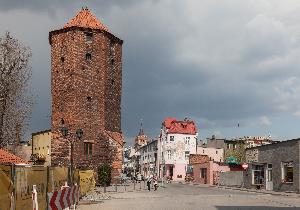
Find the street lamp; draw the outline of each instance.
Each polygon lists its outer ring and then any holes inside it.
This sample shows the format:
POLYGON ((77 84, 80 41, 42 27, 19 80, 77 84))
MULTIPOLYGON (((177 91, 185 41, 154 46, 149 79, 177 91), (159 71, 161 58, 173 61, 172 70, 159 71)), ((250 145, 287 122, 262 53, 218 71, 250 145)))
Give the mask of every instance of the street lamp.
MULTIPOLYGON (((61 134, 62 132, 63 137, 67 139, 68 141, 71 145, 71 155, 70 159, 71 171, 70 169, 71 173, 71 181, 73 185, 73 153, 75 140, 74 138, 68 139, 66 137, 70 134, 73 135, 75 134, 73 133, 69 133, 69 129, 68 128, 64 126, 64 122, 62 118, 62 121, 63 127, 60 128, 61 134)), ((80 140, 82 138, 83 134, 83 130, 81 129, 77 129, 76 134, 75 132, 76 137, 80 140)))

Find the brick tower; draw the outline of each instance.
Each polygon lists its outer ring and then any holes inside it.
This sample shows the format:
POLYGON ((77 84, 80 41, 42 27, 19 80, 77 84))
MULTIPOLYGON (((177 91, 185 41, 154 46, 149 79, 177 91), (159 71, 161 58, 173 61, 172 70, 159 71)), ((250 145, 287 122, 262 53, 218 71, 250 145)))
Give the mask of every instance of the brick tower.
POLYGON ((84 8, 61 29, 56 30, 49 32, 49 40, 51 47, 51 83, 52 105, 52 123, 51 128, 53 133, 53 137, 51 142, 52 148, 51 153, 53 165, 70 165, 70 140, 74 140, 74 166, 78 168, 95 168, 104 163, 112 164, 114 171, 113 177, 121 170, 122 162, 123 137, 121 130, 121 98, 122 76, 122 45, 123 41, 111 33, 106 26, 101 23, 87 8, 84 8), (70 134, 65 139, 59 130, 62 126, 68 128, 70 134), (83 137, 79 140, 75 134, 77 129, 83 129, 83 137))

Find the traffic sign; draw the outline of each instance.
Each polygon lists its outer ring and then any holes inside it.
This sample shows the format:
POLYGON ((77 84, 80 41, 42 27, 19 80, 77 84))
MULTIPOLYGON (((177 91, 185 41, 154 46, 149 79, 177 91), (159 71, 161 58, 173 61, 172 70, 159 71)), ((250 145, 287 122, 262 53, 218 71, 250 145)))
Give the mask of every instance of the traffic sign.
POLYGON ((249 166, 247 163, 243 163, 242 166, 245 171, 249 166))

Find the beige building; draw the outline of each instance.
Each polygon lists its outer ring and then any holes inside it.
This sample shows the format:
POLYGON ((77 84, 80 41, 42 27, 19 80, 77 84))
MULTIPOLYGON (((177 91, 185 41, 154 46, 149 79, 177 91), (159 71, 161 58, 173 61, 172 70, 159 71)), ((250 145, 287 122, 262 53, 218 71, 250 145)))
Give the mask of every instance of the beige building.
POLYGON ((39 165, 50 166, 51 164, 51 137, 52 135, 51 130, 44 130, 46 131, 35 132, 37 133, 32 133, 32 159, 35 165, 39 165))
POLYGON ((206 155, 208 156, 210 161, 213 160, 211 161, 219 162, 223 162, 224 160, 224 149, 222 148, 211 148, 199 146, 197 146, 197 150, 196 154, 202 155, 206 155))

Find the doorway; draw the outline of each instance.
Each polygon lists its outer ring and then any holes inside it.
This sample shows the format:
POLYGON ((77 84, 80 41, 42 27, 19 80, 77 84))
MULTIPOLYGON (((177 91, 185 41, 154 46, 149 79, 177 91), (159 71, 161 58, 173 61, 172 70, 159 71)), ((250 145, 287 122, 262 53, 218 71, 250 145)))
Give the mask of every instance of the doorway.
POLYGON ((272 164, 267 164, 266 171, 266 190, 272 191, 273 189, 273 183, 272 168, 272 164))

